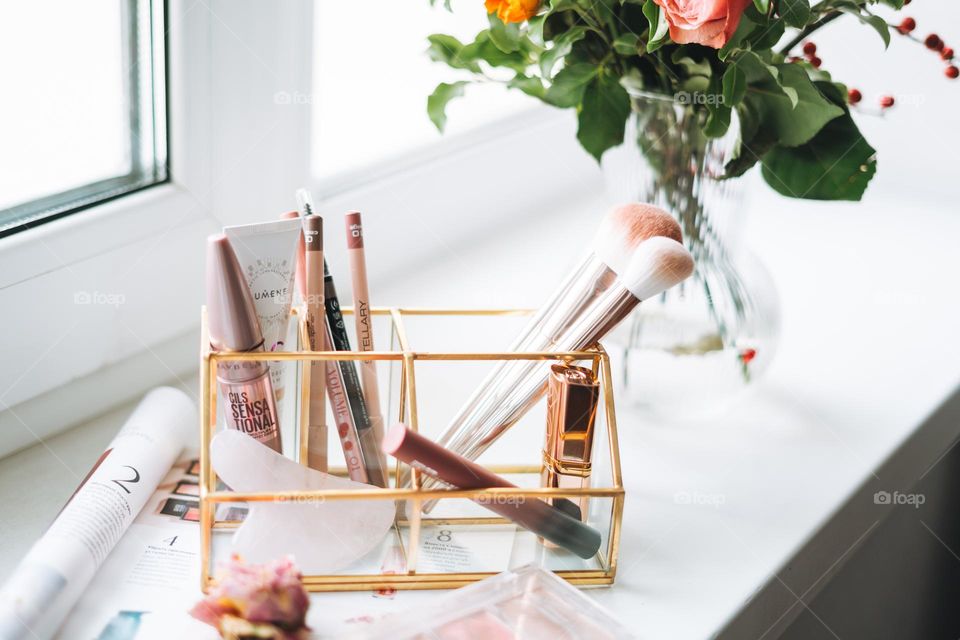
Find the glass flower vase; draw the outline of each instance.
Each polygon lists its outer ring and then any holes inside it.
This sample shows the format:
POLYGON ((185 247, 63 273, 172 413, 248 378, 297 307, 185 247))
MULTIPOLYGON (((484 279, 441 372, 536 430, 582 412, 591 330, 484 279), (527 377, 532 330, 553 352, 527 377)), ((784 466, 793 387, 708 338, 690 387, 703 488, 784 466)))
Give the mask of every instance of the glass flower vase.
POLYGON ((622 400, 665 414, 703 414, 719 410, 764 371, 774 355, 779 329, 778 299, 770 277, 763 266, 739 241, 743 208, 740 181, 720 179, 736 147, 738 129, 736 117, 725 135, 710 139, 703 134, 701 125, 705 110, 694 108, 692 97, 714 97, 706 94, 683 94, 684 100, 637 93, 632 95, 633 109, 622 145, 607 152, 602 162, 608 193, 614 203, 636 201, 654 204, 673 214, 681 226, 685 244, 695 258, 695 273, 685 282, 652 300, 644 301, 607 341, 609 349, 620 352, 616 359, 622 400))

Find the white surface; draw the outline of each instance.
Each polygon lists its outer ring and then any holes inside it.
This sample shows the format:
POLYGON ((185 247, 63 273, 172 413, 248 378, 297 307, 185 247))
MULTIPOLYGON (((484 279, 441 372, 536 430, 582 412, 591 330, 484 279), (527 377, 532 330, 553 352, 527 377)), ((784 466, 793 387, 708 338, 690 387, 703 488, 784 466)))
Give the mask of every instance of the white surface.
MULTIPOLYGON (((783 328, 780 350, 768 374, 722 415, 696 422, 652 421, 621 404, 618 411, 627 495, 619 575, 614 588, 589 591, 643 638, 704 638, 720 633, 729 622, 751 631, 729 637, 759 637, 780 618, 788 621, 800 595, 817 584, 886 513, 871 503, 873 488, 904 491, 934 463, 960 431, 956 419, 934 437, 917 437, 926 418, 956 390, 958 379, 960 307, 953 293, 960 260, 949 240, 960 236, 960 221, 951 210, 872 199, 860 207, 781 200, 761 190, 746 238, 768 265, 782 298, 783 328), (765 606, 743 609, 751 599, 765 606)), ((376 303, 427 306, 531 306, 555 284, 596 225, 604 208, 585 200, 462 250, 452 251, 401 282, 375 292, 376 303)), ((0 463, 0 500, 6 503, 0 571, 4 576, 44 527, 127 413, 122 409, 0 463)), ((321 632, 343 618, 409 606, 437 594, 407 592, 390 601, 365 594, 315 595, 311 623, 321 632)))

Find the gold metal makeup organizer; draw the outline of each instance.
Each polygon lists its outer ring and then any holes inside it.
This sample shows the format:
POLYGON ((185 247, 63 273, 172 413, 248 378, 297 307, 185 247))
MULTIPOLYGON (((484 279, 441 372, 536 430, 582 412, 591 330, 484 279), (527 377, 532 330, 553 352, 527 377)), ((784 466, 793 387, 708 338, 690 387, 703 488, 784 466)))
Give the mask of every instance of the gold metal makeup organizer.
MULTIPOLYGON (((602 545, 594 559, 583 562, 569 554, 550 556, 552 552, 541 549, 541 564, 574 585, 611 585, 615 579, 619 550, 624 497, 609 356, 602 348, 567 352, 449 352, 416 350, 408 341, 405 320, 429 317, 439 321, 481 316, 493 321, 497 317, 530 315, 528 310, 466 310, 383 308, 371 308, 375 320, 390 321, 394 350, 363 352, 324 352, 302 351, 247 353, 212 352, 209 346, 206 311, 202 312, 200 375, 200 468, 201 586, 206 590, 212 583, 213 537, 237 527, 237 522, 215 519, 218 504, 230 503, 362 500, 406 500, 408 516, 398 516, 390 535, 397 538, 404 554, 406 571, 393 574, 343 571, 322 575, 304 575, 304 584, 309 591, 350 591, 388 589, 444 589, 460 587, 493 575, 498 571, 424 573, 416 570, 422 534, 425 527, 480 527, 510 525, 509 521, 486 510, 483 517, 431 517, 421 512, 421 503, 434 498, 471 499, 494 501, 588 496, 591 507, 588 523, 601 531, 602 545), (598 409, 598 430, 594 439, 603 439, 604 446, 596 447, 593 465, 606 468, 605 478, 595 474, 589 488, 494 488, 471 490, 422 490, 420 472, 413 468, 411 486, 355 490, 333 490, 241 493, 219 489, 211 463, 210 444, 217 427, 217 364, 222 361, 254 361, 297 361, 299 460, 307 460, 307 403, 310 385, 310 362, 320 360, 381 360, 398 369, 398 380, 396 412, 384 415, 388 427, 397 418, 414 430, 418 430, 418 392, 415 371, 417 363, 440 362, 454 369, 457 362, 513 360, 576 361, 591 367, 600 379, 602 404, 598 409)), ((540 464, 488 465, 489 469, 500 474, 535 475, 539 484, 540 464)), ((308 344, 303 312, 293 312, 298 322, 300 344, 308 344)), ((391 486, 401 474, 401 462, 390 472, 391 486)), ((541 461, 540 450, 527 452, 526 459, 541 461)), ((346 476, 346 469, 330 467, 330 474, 346 476)), ((514 534, 505 536, 502 544, 514 546, 514 534)), ((345 315, 354 313, 350 307, 342 308, 345 315)))

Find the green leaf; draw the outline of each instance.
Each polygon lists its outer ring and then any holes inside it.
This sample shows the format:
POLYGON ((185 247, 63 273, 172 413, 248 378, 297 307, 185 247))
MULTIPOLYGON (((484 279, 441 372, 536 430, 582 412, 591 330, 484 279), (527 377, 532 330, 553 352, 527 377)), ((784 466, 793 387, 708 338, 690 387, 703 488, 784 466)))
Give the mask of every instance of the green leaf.
MULTIPOLYGON (((451 1, 452 0, 444 0, 443 5, 445 9, 449 12, 452 12, 451 1)), ((436 0, 430 0, 430 4, 433 8, 436 4, 436 0)))
MULTIPOLYGON (((488 29, 480 32, 472 43, 464 46, 459 55, 460 58, 476 65, 476 61, 481 60, 495 67, 506 67, 522 73, 528 65, 527 57, 522 51, 507 52, 503 51, 493 43, 488 29)), ((476 72, 480 72, 478 67, 476 72)))
POLYGON ((768 64, 755 53, 751 51, 741 51, 731 63, 731 66, 735 66, 745 74, 747 83, 751 85, 756 84, 765 84, 771 81, 777 82, 779 76, 779 70, 774 66, 768 64))
POLYGON ((708 58, 696 59, 688 55, 694 48, 689 45, 684 45, 675 49, 671 55, 671 61, 678 66, 686 77, 695 76, 711 77, 712 73, 712 69, 708 58))
POLYGON ((444 63, 453 68, 464 69, 477 73, 481 70, 475 60, 463 55, 465 45, 453 36, 442 34, 434 34, 427 37, 430 45, 427 51, 428 56, 435 61, 444 63))
POLYGON ((465 80, 452 83, 440 83, 431 95, 427 98, 427 108, 428 116, 441 133, 444 129, 447 117, 446 112, 447 104, 454 98, 462 96, 464 92, 464 87, 468 84, 465 80))
POLYGON ((631 32, 627 32, 622 34, 615 39, 613 43, 613 49, 618 53, 622 55, 629 56, 638 55, 639 36, 631 32))
POLYGON ((737 105, 742 101, 747 89, 747 81, 746 74, 735 65, 730 65, 724 74, 722 80, 722 87, 724 104, 729 107, 733 107, 737 105))
POLYGON ((646 0, 642 10, 648 21, 649 28, 647 46, 647 52, 653 52, 668 41, 669 29, 669 25, 659 6, 652 0, 646 0))
MULTIPOLYGON (((694 94, 689 96, 683 96, 687 99, 696 99, 696 94, 706 93, 709 90, 711 79, 705 76, 699 75, 696 75, 681 79, 677 86, 680 91, 689 94, 694 94)), ((679 94, 677 97, 680 98, 679 94)))
POLYGON ((722 60, 726 60, 736 51, 742 48, 741 46, 749 34, 753 31, 757 24, 750 19, 745 13, 741 18, 737 28, 726 44, 722 47, 718 53, 718 57, 722 60))
POLYGON ((729 128, 731 120, 732 109, 725 105, 714 105, 712 104, 708 106, 708 116, 703 128, 703 133, 708 137, 715 138, 723 136, 729 128))
POLYGON ((723 93, 722 80, 720 76, 712 76, 708 81, 706 106, 707 116, 702 125, 701 129, 704 135, 710 138, 716 138, 722 136, 727 132, 731 121, 732 107, 726 103, 723 93))
POLYGON ((542 48, 543 48, 545 44, 543 34, 545 18, 545 15, 541 14, 530 18, 527 22, 527 36, 531 42, 542 48))
POLYGON ((729 179, 741 176, 758 162, 776 143, 776 135, 762 126, 761 116, 751 104, 745 101, 737 107, 738 118, 740 126, 740 138, 737 143, 733 156, 727 163, 724 170, 724 179, 729 179))
POLYGON ((844 12, 857 17, 861 22, 872 27, 880 36, 884 43, 884 47, 888 48, 891 40, 890 29, 886 21, 881 17, 876 15, 860 13, 859 8, 841 8, 844 12))
POLYGON ((510 88, 516 88, 526 94, 544 100, 546 91, 539 77, 530 77, 520 74, 506 84, 510 88))
POLYGON ((598 74, 598 67, 587 63, 578 63, 563 68, 555 77, 550 87, 546 92, 545 98, 548 103, 560 107, 570 107, 577 106, 581 101, 586 85, 598 74))
POLYGON ((764 82, 749 86, 744 100, 750 102, 751 108, 755 109, 764 128, 768 129, 774 133, 779 144, 783 146, 797 146, 805 143, 820 131, 827 122, 842 115, 844 110, 826 99, 799 65, 782 64, 775 67, 779 72, 779 83, 769 79, 764 82), (796 103, 791 98, 795 93, 796 103))
POLYGON ((583 94, 578 116, 578 128, 577 137, 583 147, 599 162, 603 154, 606 150, 623 142, 625 126, 631 111, 629 96, 616 77, 609 73, 602 73, 594 76, 583 94))
POLYGON ((891 7, 898 10, 903 8, 904 4, 904 0, 880 0, 881 3, 891 7))
POLYGON ((570 51, 573 45, 580 40, 586 35, 587 31, 586 27, 580 26, 575 26, 558 36, 554 41, 553 47, 543 52, 540 57, 539 63, 541 74, 544 78, 550 78, 554 67, 557 61, 566 56, 570 51))
POLYGON ((780 0, 779 7, 779 12, 789 26, 800 28, 805 27, 811 17, 811 13, 809 0, 780 0))
POLYGON ((512 53, 520 50, 520 40, 521 36, 519 23, 505 23, 494 13, 488 13, 489 29, 489 36, 494 45, 504 53, 512 53))
POLYGON ((770 5, 770 0, 753 0, 753 3, 756 10, 762 14, 768 14, 770 5))
POLYGON ((797 147, 774 147, 762 160, 762 173, 765 181, 778 192, 789 197, 819 200, 838 200, 859 201, 876 171, 876 151, 865 140, 847 111, 842 116, 831 120, 813 139, 797 147))
POLYGON ((751 48, 756 51, 760 51, 772 49, 781 39, 785 32, 785 22, 781 19, 775 18, 750 34, 749 41, 751 48))
POLYGON ((547 10, 547 14, 549 14, 572 10, 577 7, 577 0, 550 0, 547 10))

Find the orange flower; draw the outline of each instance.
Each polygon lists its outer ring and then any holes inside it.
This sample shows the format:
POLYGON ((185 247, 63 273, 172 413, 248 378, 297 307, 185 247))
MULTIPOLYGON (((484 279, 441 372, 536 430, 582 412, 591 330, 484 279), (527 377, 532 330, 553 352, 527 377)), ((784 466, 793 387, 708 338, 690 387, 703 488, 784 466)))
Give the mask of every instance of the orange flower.
POLYGON ((501 21, 505 23, 515 23, 525 21, 535 16, 539 8, 540 0, 485 0, 485 6, 488 13, 492 13, 496 12, 501 21))

